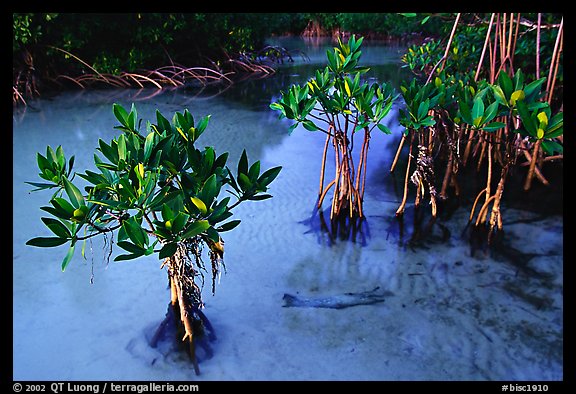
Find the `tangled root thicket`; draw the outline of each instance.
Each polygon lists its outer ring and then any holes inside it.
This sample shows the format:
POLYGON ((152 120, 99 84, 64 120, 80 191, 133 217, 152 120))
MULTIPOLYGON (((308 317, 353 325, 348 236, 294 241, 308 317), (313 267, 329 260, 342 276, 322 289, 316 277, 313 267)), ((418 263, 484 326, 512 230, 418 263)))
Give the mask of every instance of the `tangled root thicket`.
MULTIPOLYGON (((202 311, 204 307, 201 291, 204 284, 204 272, 206 268, 202 258, 204 241, 198 237, 184 241, 178 244, 176 252, 164 261, 163 266, 167 266, 171 295, 171 304, 167 319, 171 316, 177 326, 177 340, 185 346, 193 364, 196 374, 200 374, 196 354, 196 345, 200 344, 208 355, 212 353, 207 341, 215 339, 212 326, 202 311), (200 284, 196 283, 199 277, 200 284)), ((212 280, 212 292, 215 292, 215 281, 223 264, 222 260, 223 252, 222 241, 216 243, 209 240, 208 245, 210 249, 209 256, 211 264, 212 280)), ((163 321, 161 328, 165 325, 163 321)))

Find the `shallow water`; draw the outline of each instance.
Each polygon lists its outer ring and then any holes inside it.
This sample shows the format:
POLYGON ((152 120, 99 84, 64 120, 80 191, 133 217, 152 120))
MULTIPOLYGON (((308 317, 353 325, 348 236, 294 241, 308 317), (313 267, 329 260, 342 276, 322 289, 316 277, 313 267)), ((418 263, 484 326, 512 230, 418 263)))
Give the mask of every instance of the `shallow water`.
MULTIPOLYGON (((298 129, 288 136, 287 127, 268 106, 288 84, 305 80, 324 61, 326 42, 289 41, 307 53, 309 60, 296 57, 271 78, 246 81, 210 98, 214 92, 138 90, 67 92, 50 99, 33 100, 28 108, 13 112, 13 380, 559 380, 563 379, 563 222, 561 195, 547 212, 510 200, 503 210, 505 231, 501 247, 491 250, 471 248, 466 224, 471 201, 465 201, 429 226, 426 208, 421 219, 410 201, 403 222, 398 222, 393 215, 400 202, 403 171, 391 177, 389 168, 401 135, 396 106, 386 121, 394 135, 377 134, 371 139, 365 207, 367 219, 354 242, 334 239, 321 230, 312 209, 317 198, 323 135, 298 129), (66 249, 25 247, 26 240, 49 233, 40 220, 50 192, 31 193, 26 181, 38 181, 35 154, 62 144, 66 155, 75 155, 77 171, 93 167, 92 157, 99 138, 108 141, 117 135, 112 109, 113 101, 128 107, 135 101, 141 119, 153 119, 157 108, 167 117, 187 107, 196 118, 212 113, 210 124, 199 142, 216 148, 217 152, 229 151, 232 164, 245 147, 251 160, 261 159, 263 168, 280 165, 284 168, 269 190, 274 199, 240 205, 235 214, 243 222, 236 230, 225 234, 225 271, 213 297, 208 284, 204 290, 207 315, 217 332, 213 358, 200 362, 201 376, 195 376, 191 364, 181 355, 151 348, 147 341, 165 315, 169 297, 166 274, 155 256, 119 263, 107 262, 101 240, 91 244, 84 260, 78 252, 64 274, 59 268, 66 249), (341 309, 284 307, 285 292, 304 298, 325 298, 373 290, 377 287, 392 293, 384 302, 341 309)), ((364 61, 373 67, 371 78, 397 83, 403 74, 398 59, 401 48, 366 45, 364 61)))

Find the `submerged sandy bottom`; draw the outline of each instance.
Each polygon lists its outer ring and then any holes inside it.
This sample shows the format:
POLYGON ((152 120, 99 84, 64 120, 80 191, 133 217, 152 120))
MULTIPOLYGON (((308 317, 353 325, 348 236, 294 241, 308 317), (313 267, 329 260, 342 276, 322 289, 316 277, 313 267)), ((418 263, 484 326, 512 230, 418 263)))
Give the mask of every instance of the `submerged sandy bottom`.
MULTIPOLYGON (((66 248, 39 249, 25 246, 26 239, 49 234, 40 221, 49 193, 30 193, 25 181, 38 181, 35 153, 62 144, 67 154, 76 154, 77 171, 92 165, 92 154, 98 138, 108 140, 116 135, 110 99, 91 98, 81 107, 70 108, 76 97, 64 96, 51 103, 40 102, 23 117, 15 115, 13 135, 13 380, 520 380, 563 380, 563 218, 512 209, 504 210, 505 246, 500 252, 472 251, 466 237, 462 235, 469 211, 463 207, 456 210, 451 221, 440 221, 419 239, 411 242, 416 233, 411 220, 414 208, 409 205, 402 235, 393 216, 400 199, 379 177, 387 171, 391 161, 383 153, 387 143, 395 148, 398 139, 372 145, 370 176, 365 205, 367 217, 362 240, 329 242, 329 237, 304 222, 310 217, 316 194, 323 137, 297 130, 290 137, 272 115, 235 109, 216 101, 191 101, 186 105, 195 115, 214 114, 203 143, 231 153, 231 162, 237 159, 244 145, 251 159, 261 158, 264 168, 282 164, 283 170, 270 189, 275 198, 238 207, 235 216, 243 221, 236 230, 225 234, 225 271, 213 297, 208 276, 204 290, 206 313, 216 331, 213 358, 201 361, 199 377, 183 355, 151 348, 147 340, 163 319, 169 299, 166 274, 155 257, 119 263, 107 262, 101 240, 88 245, 85 261, 78 253, 64 274, 59 269, 66 248), (346 293, 368 291, 378 287, 393 293, 383 302, 340 309, 284 307, 284 293, 304 297, 335 297, 346 293), (93 269, 95 283, 89 284, 93 269)), ((144 118, 151 118, 156 105, 166 109, 165 114, 184 108, 177 101, 164 96, 164 102, 142 102, 138 108, 144 118)), ((117 101, 128 102, 126 95, 117 101)))

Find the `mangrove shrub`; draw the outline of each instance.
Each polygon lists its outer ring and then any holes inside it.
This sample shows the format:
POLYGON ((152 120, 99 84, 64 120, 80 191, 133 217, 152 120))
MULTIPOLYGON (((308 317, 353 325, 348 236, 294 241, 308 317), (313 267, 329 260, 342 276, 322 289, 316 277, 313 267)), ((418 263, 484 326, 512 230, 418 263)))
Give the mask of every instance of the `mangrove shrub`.
MULTIPOLYGON (((129 113, 121 105, 113 104, 113 111, 122 134, 107 143, 101 139, 93 160, 98 171, 73 172, 74 156, 67 160, 62 147, 53 148, 48 145, 45 156, 38 152, 37 159, 42 183, 28 182, 39 190, 56 189, 46 206, 40 208, 50 216, 40 218, 53 234, 48 237, 37 237, 28 241, 27 245, 42 247, 69 246, 61 265, 63 272, 70 263, 79 244, 84 248, 87 240, 97 236, 116 238, 115 244, 124 251, 113 259, 123 261, 156 254, 167 269, 171 294, 169 311, 180 327, 182 335, 178 339, 186 343, 196 371, 199 372, 195 354, 195 341, 204 337, 212 328, 201 310, 204 306, 201 293, 206 267, 204 259, 209 258, 213 293, 215 278, 222 269, 224 246, 222 234, 240 225, 240 219, 231 220, 233 209, 243 202, 262 200, 273 197, 265 192, 282 168, 276 167, 261 172, 260 160, 250 164, 245 149, 233 171, 227 166, 228 152, 217 155, 213 147, 198 148, 196 143, 207 127, 210 115, 196 121, 188 110, 175 113, 171 122, 157 110, 155 124, 148 122, 142 127, 134 104, 129 113), (87 182, 82 189, 74 175, 87 182), (230 193, 223 197, 224 188, 230 193)), ((111 249, 113 243, 107 242, 111 249)))

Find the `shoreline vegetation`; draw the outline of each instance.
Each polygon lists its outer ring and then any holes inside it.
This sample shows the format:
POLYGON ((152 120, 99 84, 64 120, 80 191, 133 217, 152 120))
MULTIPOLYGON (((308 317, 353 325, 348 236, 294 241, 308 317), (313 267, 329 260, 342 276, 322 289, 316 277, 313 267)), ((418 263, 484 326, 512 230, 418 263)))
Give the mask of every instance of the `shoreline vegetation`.
POLYGON ((360 26, 362 35, 368 40, 378 40, 416 44, 438 31, 438 27, 416 33, 407 30, 410 20, 399 14, 338 14, 334 13, 314 14, 41 14, 15 14, 13 20, 13 106, 27 105, 27 100, 40 96, 45 93, 71 89, 104 88, 133 88, 154 87, 160 89, 192 86, 202 88, 211 85, 218 85, 224 90, 244 79, 267 77, 275 73, 277 65, 306 54, 292 51, 288 48, 266 45, 265 39, 276 36, 327 37, 345 39, 358 32, 354 26, 360 26), (372 25, 365 21, 376 16, 387 23, 372 25), (125 32, 119 31, 129 25, 125 32), (397 20, 406 22, 398 25, 397 20))
POLYGON ((100 72, 89 64, 75 55, 60 48, 52 47, 85 66, 87 72, 83 72, 78 75, 59 74, 40 81, 34 74, 34 68, 30 53, 24 54, 31 60, 25 63, 28 69, 21 69, 17 72, 13 86, 13 105, 27 105, 26 99, 40 97, 41 93, 38 85, 42 84, 47 92, 78 88, 82 89, 107 87, 114 88, 135 88, 154 87, 160 90, 167 88, 196 87, 202 89, 215 84, 221 86, 223 91, 240 81, 249 78, 264 78, 276 73, 275 65, 287 61, 293 61, 294 54, 284 48, 273 46, 266 46, 257 52, 245 53, 233 57, 229 56, 223 61, 211 61, 209 65, 203 66, 189 66, 173 63, 152 69, 139 69, 131 72, 123 71, 116 73, 100 72))

